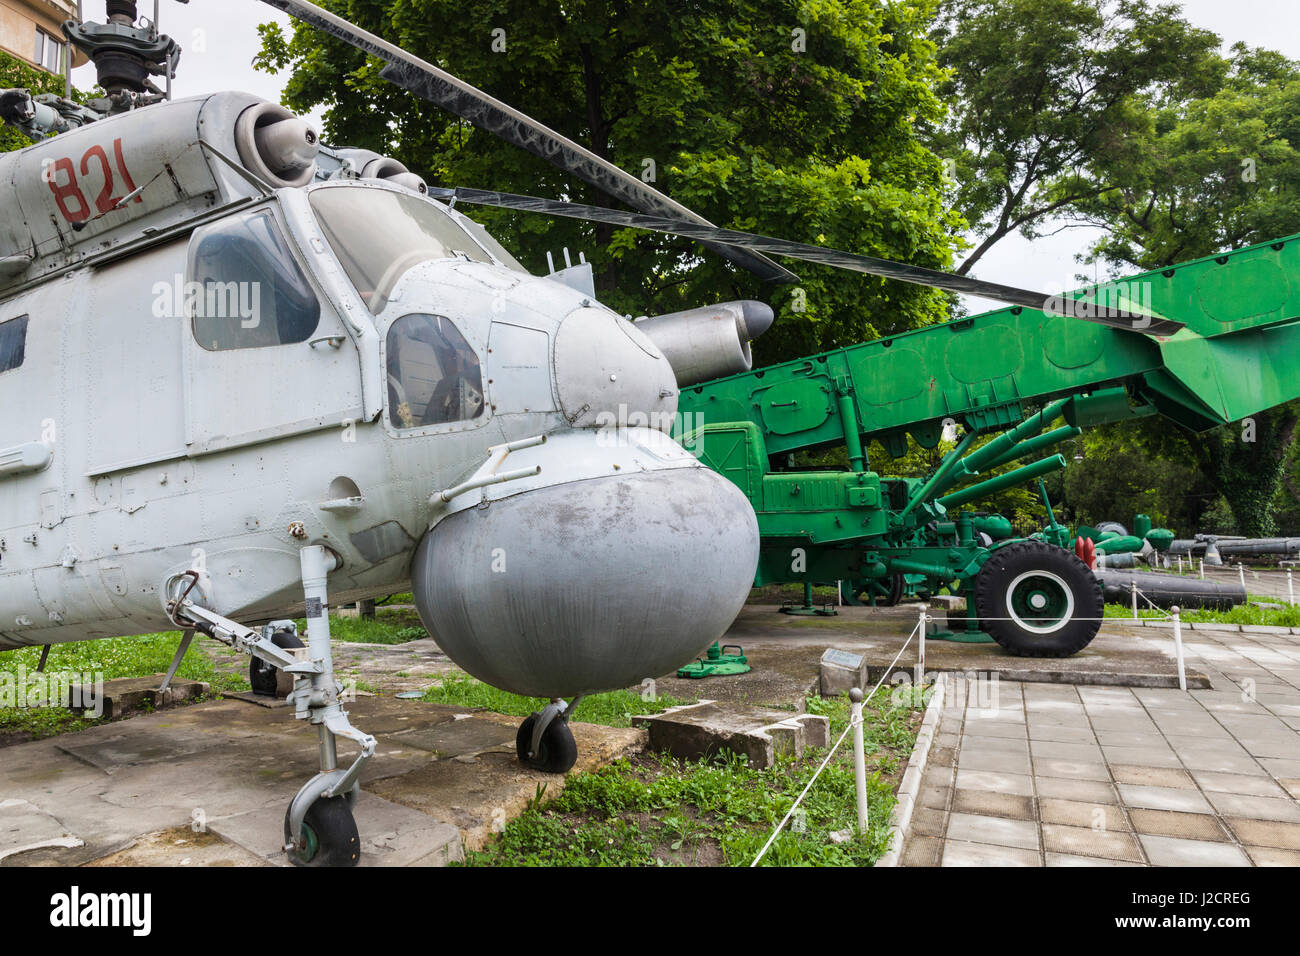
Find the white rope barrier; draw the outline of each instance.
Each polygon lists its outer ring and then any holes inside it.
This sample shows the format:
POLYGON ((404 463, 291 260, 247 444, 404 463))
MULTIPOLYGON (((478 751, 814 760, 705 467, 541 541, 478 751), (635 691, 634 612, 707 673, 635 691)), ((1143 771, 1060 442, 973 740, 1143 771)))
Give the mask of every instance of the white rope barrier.
MULTIPOLYGON (((794 814, 849 733, 855 731, 855 742, 861 733, 863 718, 859 707, 856 719, 851 718, 848 726, 830 749, 814 774, 770 836, 750 866, 755 868, 761 861, 794 814)), ((864 696, 864 701, 872 699, 883 684, 912 640, 919 633, 924 634, 924 611, 921 620, 911 633, 891 663, 884 671, 880 679, 870 693, 864 696)), ((862 798, 864 802, 859 811, 860 823, 865 834, 865 761, 863 761, 863 773, 861 779, 862 798)))
MULTIPOLYGON (((863 724, 863 707, 878 691, 914 638, 918 638, 917 683, 924 693, 926 623, 928 619, 927 606, 922 603, 917 624, 869 694, 864 695, 856 688, 850 692, 852 700, 849 725, 832 746, 815 772, 750 865, 756 867, 772 846, 846 738, 852 732, 854 739, 854 761, 859 833, 865 835, 867 826, 863 724)), ((1179 689, 1187 691, 1182 634, 1181 608, 1174 606, 1167 612, 1155 604, 1133 581, 1131 588, 1134 620, 1138 619, 1137 598, 1141 597, 1151 609, 1163 615, 1158 619, 1172 621, 1173 625, 1179 689)), ((980 621, 1021 621, 1016 617, 994 618, 981 615, 980 621)), ((1072 618, 1079 621, 1098 622, 1124 619, 1102 618, 1072 618)), ((1291 575, 1288 571, 1288 583, 1291 588, 1291 575)))

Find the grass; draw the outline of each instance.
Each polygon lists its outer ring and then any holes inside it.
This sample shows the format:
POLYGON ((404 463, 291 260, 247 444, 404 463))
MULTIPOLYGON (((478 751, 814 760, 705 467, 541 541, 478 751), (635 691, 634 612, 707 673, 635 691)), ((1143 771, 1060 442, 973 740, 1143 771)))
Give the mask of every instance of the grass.
MULTIPOLYGON (((1225 611, 1202 609, 1193 609, 1182 611, 1179 618, 1186 623, 1216 623, 1258 625, 1282 627, 1300 627, 1300 606, 1285 606, 1281 608, 1263 608, 1247 603, 1225 611)), ((1105 608, 1105 617, 1109 619, 1133 619, 1131 605, 1107 604, 1105 608)), ((1168 612, 1147 608, 1138 610, 1138 618, 1152 620, 1163 620, 1169 617, 1168 612)), ((1260 600, 1269 603, 1278 603, 1274 600, 1252 595, 1250 600, 1260 600)))
MULTIPOLYGON (((165 672, 180 641, 179 631, 62 644, 51 647, 45 673, 102 676, 103 680, 138 677, 165 672)), ((200 636, 183 661, 176 675, 181 679, 209 682, 214 694, 248 691, 247 658, 220 648, 200 636)), ((375 620, 331 615, 331 638, 347 642, 398 644, 428 637, 415 612, 400 608, 384 609, 382 604, 375 620)), ((85 729, 103 721, 81 717, 58 707, 0 707, 0 743, 44 738, 85 729)), ((30 679, 39 663, 41 648, 33 647, 0 654, 0 687, 15 685, 22 667, 30 679)), ((404 604, 410 602, 410 595, 395 595, 389 603, 404 604)), ((358 689, 377 693, 379 688, 358 682, 358 689)), ((305 640, 306 621, 298 620, 299 633, 305 640)))
MULTIPOLYGON (((330 615, 330 634, 332 640, 352 643, 397 644, 423 639, 429 636, 414 611, 402 609, 385 610, 381 604, 374 619, 330 615)), ((296 620, 299 634, 304 640, 307 629, 306 619, 296 620)))
MULTIPOLYGON (((750 865, 816 771, 826 752, 815 749, 798 758, 780 756, 775 767, 756 771, 744 758, 727 752, 709 760, 681 761, 660 753, 622 760, 594 772, 571 774, 561 795, 547 803, 544 792, 485 849, 467 854, 466 866, 567 866, 750 865)), ((763 860, 763 865, 808 866, 870 866, 885 852, 894 797, 894 781, 915 740, 916 710, 892 704, 889 687, 881 689, 866 706, 864 731, 868 764, 868 833, 837 843, 830 835, 856 828, 856 791, 849 748, 842 745, 763 860)), ((808 699, 808 711, 830 717, 832 743, 848 725, 848 699, 808 699)))
MULTIPOLYGON (((545 707, 549 700, 515 695, 483 683, 463 673, 453 672, 425 692, 422 699, 428 702, 484 709, 509 716, 526 716, 545 707)), ((616 727, 629 727, 633 716, 656 713, 688 702, 668 695, 655 695, 651 700, 626 689, 583 697, 571 718, 580 722, 616 727)))
MULTIPOLYGON (((51 648, 45 671, 47 676, 56 674, 87 675, 109 679, 140 676, 165 672, 179 643, 179 631, 56 645, 51 648)), ((65 710, 51 707, 0 707, 0 738, 37 739, 83 729, 101 722, 76 716, 65 710)), ((178 669, 178 678, 208 682, 217 694, 249 689, 246 677, 220 670, 208 655, 193 646, 178 669)), ((23 668, 29 681, 39 663, 40 648, 24 648, 0 655, 0 682, 16 683, 23 668)))

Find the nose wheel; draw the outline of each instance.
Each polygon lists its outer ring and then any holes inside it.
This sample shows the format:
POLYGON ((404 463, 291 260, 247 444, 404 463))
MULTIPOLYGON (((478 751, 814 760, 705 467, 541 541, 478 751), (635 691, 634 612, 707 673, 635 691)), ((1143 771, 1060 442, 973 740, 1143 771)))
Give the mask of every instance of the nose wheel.
POLYGON ((361 771, 377 749, 377 739, 352 727, 344 707, 345 689, 335 676, 330 645, 327 575, 339 566, 339 558, 321 545, 309 545, 300 551, 307 623, 307 659, 300 659, 295 650, 303 644, 291 632, 270 626, 261 633, 188 600, 201 576, 191 569, 163 583, 171 598, 165 606, 174 623, 191 633, 197 630, 257 658, 251 673, 254 686, 274 691, 279 671, 293 677, 293 690, 288 696, 294 718, 306 720, 317 728, 320 772, 306 782, 293 798, 285 815, 283 850, 293 865, 301 867, 356 866, 360 855, 359 833, 353 814, 361 771), (339 737, 356 744, 361 750, 346 769, 339 766, 337 744, 339 737))
POLYGON ((520 761, 531 768, 549 773, 565 773, 575 765, 577 757, 577 745, 568 723, 568 717, 577 702, 576 697, 571 705, 561 700, 555 700, 540 712, 535 712, 523 721, 518 730, 516 741, 517 754, 520 761))
POLYGON ((285 811, 284 830, 286 854, 292 865, 299 867, 355 867, 359 861, 359 833, 351 807, 352 800, 347 796, 318 799, 310 805, 303 820, 299 840, 293 839, 289 808, 285 811))

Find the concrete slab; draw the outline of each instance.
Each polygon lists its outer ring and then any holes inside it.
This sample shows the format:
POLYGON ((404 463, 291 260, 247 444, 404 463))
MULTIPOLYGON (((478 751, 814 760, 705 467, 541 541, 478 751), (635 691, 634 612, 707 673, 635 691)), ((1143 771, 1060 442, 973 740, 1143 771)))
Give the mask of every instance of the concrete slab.
MULTIPOLYGON (((369 792, 386 800, 446 821, 458 828, 466 851, 482 849, 490 837, 540 796, 550 800, 564 790, 565 776, 537 772, 521 766, 513 754, 484 753, 474 758, 426 761, 411 772, 390 776, 367 787, 369 792)), ((617 759, 641 751, 645 748, 646 731, 638 729, 618 729, 573 723, 572 727, 579 747, 579 759, 572 773, 597 769, 617 759)))
POLYGON ((402 732, 394 735, 404 745, 428 751, 439 757, 471 756, 490 751, 514 753, 517 728, 468 715, 465 719, 442 722, 430 727, 402 732))
MULTIPOLYGON (((358 799, 355 811, 361 845, 361 866, 442 866, 464 859, 464 848, 458 828, 421 812, 393 803, 364 790, 358 799)), ((287 861, 280 849, 283 844, 284 808, 269 807, 208 822, 208 829, 223 840, 240 847, 266 865, 287 866, 287 861)))
POLYGON ((1142 861, 1142 855, 1136 839, 1132 833, 1122 831, 1044 823, 1043 828, 1044 848, 1050 852, 1076 856, 1097 857, 1109 860, 1137 863, 1142 861))
POLYGON ((267 862, 240 846, 229 843, 213 832, 198 832, 186 827, 176 827, 143 835, 127 848, 84 864, 91 867, 132 867, 267 866, 267 862))
POLYGON ((1032 798, 1025 796, 981 790, 955 789, 953 797, 952 810, 956 813, 962 813, 983 816, 1005 817, 1016 820, 1036 820, 1037 816, 1032 798))
POLYGON ((108 774, 125 767, 168 761, 200 753, 210 748, 233 744, 236 738, 194 728, 176 727, 145 729, 130 725, 103 739, 83 740, 79 734, 58 738, 57 748, 108 774))
POLYGON ((1250 860, 1242 849, 1231 844, 1144 835, 1139 838, 1152 866, 1195 866, 1200 867, 1239 866, 1250 866, 1250 860))
MULTIPOLYGON (((686 697, 704 696, 718 700, 795 702, 816 691, 820 681, 819 654, 830 648, 865 657, 868 680, 873 683, 888 673, 913 670, 917 659, 914 639, 895 666, 890 666, 914 629, 917 619, 917 605, 903 605, 892 608, 841 607, 836 617, 796 617, 780 614, 773 605, 753 604, 745 607, 725 637, 726 643, 742 645, 754 671, 742 679, 711 678, 700 681, 679 681, 671 676, 657 681, 659 691, 686 697)), ((1173 642, 1168 635, 1108 621, 1088 648, 1071 658, 1017 658, 995 644, 971 644, 934 640, 926 642, 926 662, 928 671, 996 675, 1000 680, 1101 686, 1178 687, 1173 642)), ((1209 679, 1201 670, 1188 668, 1189 687, 1210 688, 1209 679)))
POLYGON ((735 703, 722 704, 714 701, 702 701, 696 704, 671 708, 659 714, 633 717, 633 724, 648 730, 650 750, 667 752, 680 759, 697 760, 726 750, 744 756, 754 768, 774 767, 777 754, 801 755, 807 747, 829 747, 829 719, 823 716, 796 713, 735 703))
POLYGON ((1213 842, 1227 842, 1229 837, 1223 827, 1214 816, 1206 814, 1134 808, 1128 812, 1135 830, 1140 834, 1213 842))
MULTIPOLYGON (((78 865, 95 861, 149 865, 189 858, 213 862, 282 864, 283 817, 290 798, 318 768, 315 730, 282 710, 222 699, 145 715, 67 735, 7 747, 0 765, 0 791, 8 798, 0 808, 0 866, 40 863, 78 865), (177 834, 197 831, 218 839, 224 850, 202 840, 191 847, 176 844, 177 834), (6 814, 17 823, 10 834, 4 829, 6 814)), ((512 750, 517 718, 388 697, 359 698, 350 707, 355 724, 379 738, 378 752, 361 775, 362 795, 356 811, 365 865, 436 865, 461 858, 466 847, 476 848, 526 806, 543 785, 550 796, 563 789, 564 778, 521 768, 512 750), (512 741, 507 754, 490 752, 502 740, 512 741), (455 754, 439 760, 435 752, 455 754)), ((580 749, 579 769, 593 769, 644 747, 645 731, 572 724, 580 749)), ((343 744, 339 759, 349 761, 356 750, 343 744)))
POLYGON ((44 848, 73 848, 83 846, 83 841, 62 824, 58 819, 28 801, 19 799, 7 799, 0 802, 0 860, 44 848))
POLYGON ((957 794, 980 793, 982 800, 963 796, 937 807, 947 814, 947 825, 932 820, 931 826, 946 836, 943 865, 1016 862, 992 847, 1001 840, 988 826, 982 836, 968 824, 952 827, 970 815, 997 816, 990 801, 1014 792, 1036 810, 1042 842, 1040 865, 1075 865, 1092 858, 1106 865, 1198 866, 1300 865, 1300 739, 1287 721, 1291 708, 1300 707, 1300 674, 1292 656, 1261 647, 1261 640, 1279 641, 1281 650, 1300 649, 1293 637, 1222 632, 1188 644, 1188 653, 1214 675, 1216 689, 1185 693, 1174 688, 1071 686, 1038 683, 1006 684, 1005 700, 1014 700, 1017 685, 1024 710, 1011 705, 993 719, 969 701, 944 718, 960 760, 955 780, 957 794), (1007 767, 1009 758, 1022 758, 1026 739, 1031 757, 1031 773, 1014 775, 970 766, 1007 767), (1260 687, 1267 688, 1267 701, 1256 695, 1260 687))
POLYGON ((102 716, 113 719, 141 712, 154 711, 199 699, 207 695, 210 690, 209 685, 204 682, 174 679, 165 692, 159 693, 158 689, 165 675, 161 673, 137 678, 120 678, 104 681, 101 688, 93 686, 72 686, 71 691, 71 700, 92 701, 102 698, 102 716))
POLYGON ((947 839, 1034 850, 1039 847, 1038 825, 1034 822, 1001 817, 995 817, 955 812, 950 815, 947 831, 947 839))
POLYGON ((941 866, 946 867, 994 867, 1009 866, 1032 867, 1039 865, 1039 852, 1035 850, 966 842, 946 841, 943 849, 941 866))

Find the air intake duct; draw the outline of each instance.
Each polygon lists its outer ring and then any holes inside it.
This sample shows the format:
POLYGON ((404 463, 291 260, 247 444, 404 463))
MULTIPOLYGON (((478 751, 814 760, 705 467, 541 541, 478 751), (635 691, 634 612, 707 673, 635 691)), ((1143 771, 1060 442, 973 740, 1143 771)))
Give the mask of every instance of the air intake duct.
POLYGON ((404 187, 422 195, 428 195, 428 186, 421 177, 413 173, 401 162, 390 157, 382 156, 372 151, 363 149, 339 149, 338 154, 339 158, 349 160, 360 179, 381 181, 404 187))
POLYGON ((774 317, 772 309, 762 302, 747 300, 726 303, 640 319, 635 324, 667 358, 672 367, 679 388, 749 371, 752 367, 751 341, 762 335, 770 326, 774 317))
POLYGON ((301 187, 311 182, 315 174, 317 157, 320 147, 318 136, 308 123, 282 107, 271 103, 260 103, 245 110, 236 121, 235 130, 236 147, 240 158, 246 168, 276 188, 301 187))

